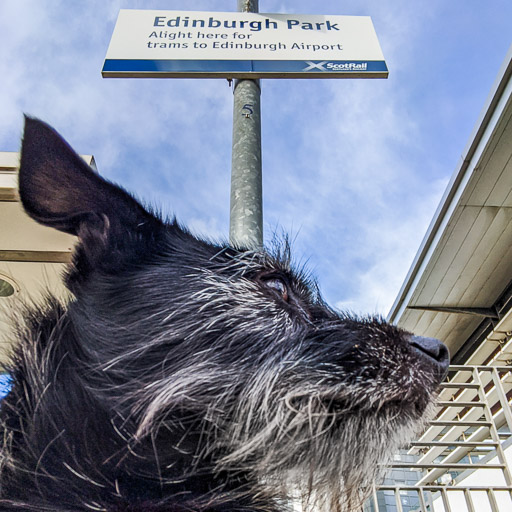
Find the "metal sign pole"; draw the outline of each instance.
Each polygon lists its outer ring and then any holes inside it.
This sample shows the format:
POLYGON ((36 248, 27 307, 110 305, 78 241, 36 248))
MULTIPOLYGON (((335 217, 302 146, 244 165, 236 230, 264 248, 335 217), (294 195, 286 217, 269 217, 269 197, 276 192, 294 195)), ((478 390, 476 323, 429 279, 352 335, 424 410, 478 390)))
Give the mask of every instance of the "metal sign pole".
POLYGON ((257 250, 263 246, 262 207, 262 176, 260 90, 260 78, 387 78, 388 70, 371 19, 365 16, 339 16, 270 14, 266 15, 250 14, 259 12, 258 0, 237 0, 237 13, 186 11, 120 10, 102 71, 103 77, 132 78, 170 78, 174 77, 205 78, 236 78, 234 86, 234 98, 230 216, 230 241, 233 246, 257 250))
MULTIPOLYGON (((261 128, 260 95, 261 97, 260 80, 235 80, 234 91, 232 162, 230 211, 230 243, 235 246, 256 249, 263 247, 262 183, 261 128)), ((258 12, 258 0, 238 0, 238 12, 258 12)))

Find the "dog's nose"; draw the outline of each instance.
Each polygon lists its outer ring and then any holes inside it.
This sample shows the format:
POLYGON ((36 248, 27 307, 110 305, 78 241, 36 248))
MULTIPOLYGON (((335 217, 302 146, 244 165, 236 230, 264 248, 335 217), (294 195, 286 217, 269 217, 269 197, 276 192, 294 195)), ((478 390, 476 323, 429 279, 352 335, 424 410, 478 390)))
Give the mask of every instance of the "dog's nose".
POLYGON ((434 338, 429 338, 418 336, 412 336, 410 342, 415 351, 423 358, 426 358, 429 362, 437 367, 440 381, 441 381, 447 376, 450 359, 448 348, 440 341, 434 338))

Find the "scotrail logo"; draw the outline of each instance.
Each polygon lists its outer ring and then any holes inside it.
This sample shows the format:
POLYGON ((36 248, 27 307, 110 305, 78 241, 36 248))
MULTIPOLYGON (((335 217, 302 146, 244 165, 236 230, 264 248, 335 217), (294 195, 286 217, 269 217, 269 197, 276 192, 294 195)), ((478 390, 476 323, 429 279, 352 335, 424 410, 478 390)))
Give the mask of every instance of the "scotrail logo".
POLYGON ((316 70, 325 72, 334 71, 367 71, 368 62, 327 62, 329 61, 318 62, 306 61, 307 67, 302 70, 305 71, 309 71, 316 70))

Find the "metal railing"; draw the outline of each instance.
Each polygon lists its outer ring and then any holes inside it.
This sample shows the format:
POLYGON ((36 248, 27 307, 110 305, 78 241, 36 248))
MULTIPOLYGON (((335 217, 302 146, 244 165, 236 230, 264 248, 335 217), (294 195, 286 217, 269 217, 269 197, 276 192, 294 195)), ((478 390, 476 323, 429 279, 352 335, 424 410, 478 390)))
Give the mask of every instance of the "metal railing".
POLYGON ((364 507, 364 512, 512 512, 512 414, 510 403, 512 396, 512 366, 451 366, 449 377, 442 386, 436 416, 427 429, 409 448, 396 455, 384 483, 375 490, 373 497, 364 507))

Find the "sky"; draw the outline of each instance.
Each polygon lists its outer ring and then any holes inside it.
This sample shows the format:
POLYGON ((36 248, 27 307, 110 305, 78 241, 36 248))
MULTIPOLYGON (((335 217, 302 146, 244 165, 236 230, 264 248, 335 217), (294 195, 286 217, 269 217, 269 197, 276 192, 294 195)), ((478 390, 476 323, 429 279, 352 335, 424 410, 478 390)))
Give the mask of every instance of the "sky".
MULTIPOLYGON (((449 180, 456 168, 512 40, 512 3, 508 0, 431 0, 427 2, 404 0, 285 1, 259 0, 259 12, 371 16, 389 69, 389 79, 294 79, 262 81, 263 202, 265 243, 286 232, 291 239, 297 264, 305 264, 317 278, 325 299, 334 307, 359 313, 387 314, 401 286, 449 180)), ((80 154, 94 154, 99 172, 188 226, 195 233, 223 241, 228 238, 233 94, 226 79, 103 79, 101 71, 119 8, 214 11, 236 11, 237 0, 62 0, 0 0, 0 151, 18 151, 23 128, 23 112, 51 123, 80 154)))

